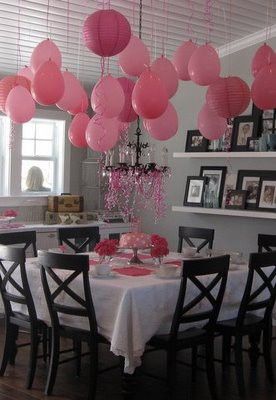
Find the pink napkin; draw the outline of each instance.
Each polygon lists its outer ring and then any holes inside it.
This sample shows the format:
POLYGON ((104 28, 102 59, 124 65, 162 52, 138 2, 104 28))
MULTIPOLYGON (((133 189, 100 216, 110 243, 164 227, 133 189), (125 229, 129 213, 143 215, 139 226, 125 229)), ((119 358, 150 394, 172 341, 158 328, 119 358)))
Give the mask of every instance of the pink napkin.
POLYGON ((113 271, 115 271, 119 273, 119 274, 131 276, 144 276, 152 274, 153 271, 152 271, 148 269, 139 267, 140 268, 134 267, 126 267, 124 268, 114 268, 113 271))

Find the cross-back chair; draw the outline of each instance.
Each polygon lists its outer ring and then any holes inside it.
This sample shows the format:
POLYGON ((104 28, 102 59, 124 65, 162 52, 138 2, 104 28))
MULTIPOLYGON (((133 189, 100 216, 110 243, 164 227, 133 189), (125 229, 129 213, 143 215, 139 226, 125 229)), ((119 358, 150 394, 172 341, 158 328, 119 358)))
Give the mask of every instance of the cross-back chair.
POLYGON ((181 253, 182 251, 183 246, 183 242, 185 242, 191 247, 197 247, 197 253, 198 252, 204 248, 206 245, 210 249, 212 249, 213 245, 214 237, 214 229, 202 228, 197 228, 180 226, 179 229, 178 235, 179 239, 178 244, 178 252, 181 253), (202 239, 202 242, 197 246, 194 243, 192 239, 202 239))
POLYGON ((258 252, 262 253, 263 252, 268 252, 275 251, 276 249, 276 235, 262 234, 258 234, 258 252))
POLYGON ((66 244, 68 246, 73 249, 75 253, 79 253, 87 251, 87 246, 92 251, 94 247, 100 240, 99 227, 75 227, 73 228, 62 228, 58 229, 58 240, 60 245, 66 244))
POLYGON ((29 247, 32 247, 34 257, 37 257, 36 238, 36 231, 25 231, 19 232, 15 231, 17 232, 1 233, 0 234, 0 244, 5 245, 23 245, 23 249, 26 251, 29 247))

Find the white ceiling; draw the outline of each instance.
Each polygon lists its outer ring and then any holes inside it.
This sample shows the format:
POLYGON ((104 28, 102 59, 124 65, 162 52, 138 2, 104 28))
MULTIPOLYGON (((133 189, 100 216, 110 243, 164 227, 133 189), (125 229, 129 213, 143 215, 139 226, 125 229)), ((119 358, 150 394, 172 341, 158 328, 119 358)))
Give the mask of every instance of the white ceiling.
MULTIPOLYGON (((83 44, 81 36, 81 28, 85 17, 101 7, 104 0, 0 0, 0 75, 16 73, 17 68, 28 64, 32 50, 40 41, 48 37, 54 40, 61 50, 63 58, 63 67, 78 75, 83 82, 88 83, 97 80, 100 76, 100 58, 87 50, 83 44), (49 12, 47 17, 48 3, 49 12)), ((206 0, 143 0, 143 39, 150 48, 153 58, 162 54, 162 43, 167 36, 165 48, 167 56, 171 57, 176 48, 189 36, 188 31, 192 32, 193 38, 199 43, 204 43, 208 36, 208 29, 205 8, 206 0), (167 19, 164 6, 168 8, 167 19)), ((211 40, 215 46, 220 47, 230 42, 240 42, 250 35, 256 36, 255 33, 265 29, 267 25, 274 25, 276 20, 276 5, 273 0, 208 0, 212 5, 213 21, 212 25, 211 40)), ((128 19, 131 24, 133 32, 137 34, 139 7, 139 0, 110 0, 111 7, 123 13, 128 19)), ((115 56, 110 61, 110 72, 118 76, 120 73, 115 56)), ((276 35, 275 25, 272 30, 272 34, 276 35)))

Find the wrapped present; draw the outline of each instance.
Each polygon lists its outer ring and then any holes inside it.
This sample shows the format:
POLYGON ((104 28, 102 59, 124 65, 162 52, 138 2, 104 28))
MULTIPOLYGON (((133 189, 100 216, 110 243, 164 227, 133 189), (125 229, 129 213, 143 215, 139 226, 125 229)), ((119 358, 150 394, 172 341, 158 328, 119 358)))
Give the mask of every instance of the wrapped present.
POLYGON ((55 212, 70 212, 68 213, 77 212, 83 212, 83 208, 84 202, 83 196, 77 195, 62 195, 58 196, 48 196, 48 211, 55 212))

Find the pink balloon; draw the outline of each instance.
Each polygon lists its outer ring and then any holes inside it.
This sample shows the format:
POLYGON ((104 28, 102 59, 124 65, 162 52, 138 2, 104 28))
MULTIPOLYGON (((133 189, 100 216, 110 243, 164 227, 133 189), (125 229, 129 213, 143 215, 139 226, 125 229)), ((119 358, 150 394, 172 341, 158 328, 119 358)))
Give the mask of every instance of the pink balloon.
POLYGON ((118 130, 119 134, 126 132, 129 128, 130 124, 131 123, 118 121, 118 130))
POLYGON ((7 112, 5 110, 5 105, 9 92, 15 87, 19 85, 25 87, 29 92, 30 90, 30 81, 24 77, 16 75, 11 75, 3 78, 0 82, 0 109, 3 113, 7 112))
POLYGON ((211 46, 206 44, 197 48, 193 53, 190 59, 188 66, 188 70, 191 80, 197 84, 203 86, 207 86, 211 84, 216 81, 219 77, 220 73, 220 61, 216 50, 211 46))
POLYGON ((74 116, 74 117, 70 125, 68 132, 68 136, 70 141, 75 147, 84 148, 88 147, 85 136, 85 133, 90 119, 88 115, 84 113, 79 113, 74 116))
POLYGON ((239 115, 246 110, 249 104, 250 100, 250 90, 246 82, 238 77, 228 77, 226 78, 220 78, 209 87, 206 94, 206 101, 210 109, 214 112, 221 117, 226 118, 231 118, 239 115))
POLYGON ((162 115, 165 111, 167 107, 168 103, 168 97, 166 89, 163 83, 157 74, 149 69, 143 72, 136 83, 132 95, 132 105, 136 113, 141 117, 150 119, 157 118, 162 115))
POLYGON ((33 78, 33 74, 31 68, 27 66, 26 66, 22 68, 18 71, 17 75, 20 76, 22 76, 29 80, 31 84, 31 82, 33 78))
POLYGON ((188 65, 191 57, 194 52, 198 47, 197 45, 190 40, 189 41, 185 41, 176 51, 173 56, 173 58, 172 62, 174 65, 178 75, 178 78, 185 81, 189 81, 191 79, 188 70, 188 65))
POLYGON ((259 47, 254 56, 251 65, 251 71, 253 76, 256 77, 259 71, 264 67, 270 64, 276 63, 276 58, 275 54, 273 50, 270 46, 265 43, 260 47, 259 47))
POLYGON ((176 111, 173 105, 169 101, 166 111, 158 118, 145 120, 146 122, 147 129, 150 135, 155 139, 163 141, 171 138, 177 133, 178 127, 178 116, 176 111))
POLYGON ((58 68, 61 68, 61 54, 58 48, 55 43, 51 40, 50 39, 46 39, 39 43, 34 49, 31 56, 30 65, 33 73, 34 73, 38 70, 41 65, 50 60, 56 64, 58 68))
POLYGON ((132 94, 135 84, 132 80, 129 79, 124 77, 119 77, 121 78, 117 78, 117 79, 123 90, 125 97, 124 105, 123 108, 118 117, 118 120, 122 122, 132 122, 136 120, 137 119, 137 115, 134 110, 132 106, 132 94))
POLYGON ((112 9, 110 10, 100 10, 95 12, 86 18, 83 27, 83 39, 86 47, 96 54, 103 57, 108 57, 113 56, 121 52, 128 45, 131 35, 131 29, 128 20, 120 13, 112 9))
POLYGON ((41 65, 35 74, 32 82, 31 91, 34 99, 40 104, 45 105, 49 105, 57 103, 62 97, 64 93, 65 87, 64 83, 64 79, 61 72, 57 66, 53 61, 47 61, 41 65))
POLYGON ((91 98, 91 104, 92 108, 96 113, 101 115, 107 118, 112 118, 118 116, 122 110, 124 106, 125 98, 123 90, 120 84, 117 79, 114 78, 110 75, 108 75, 103 77, 97 82, 92 91, 91 98))
POLYGON ((149 51, 145 45, 142 40, 135 36, 131 36, 131 38, 126 48, 120 53, 118 57, 119 61, 119 65, 124 73, 133 76, 140 76, 143 71, 144 71, 145 67, 150 65, 150 56, 149 51))
POLYGON ((80 82, 78 80, 73 74, 68 71, 64 71, 62 74, 63 76, 65 88, 62 98, 56 103, 57 107, 65 111, 76 108, 81 101, 82 97, 82 94, 80 82))
POLYGON ((35 103, 29 91, 25 87, 19 86, 15 86, 9 93, 6 102, 5 108, 7 114, 13 122, 18 123, 23 123, 27 122, 32 119, 35 113, 35 103))
POLYGON ((154 61, 151 67, 152 71, 156 73, 160 78, 164 84, 166 88, 168 95, 169 98, 174 97, 172 96, 176 93, 178 86, 178 76, 175 68, 171 61, 162 55, 162 56, 154 61))
POLYGON ((227 119, 220 117, 209 108, 207 104, 204 104, 198 115, 197 126, 202 135, 206 138, 210 140, 214 140, 218 139, 223 136, 226 130, 227 126, 227 119))
POLYGON ((259 108, 263 110, 276 108, 276 63, 268 66, 263 67, 256 77, 252 85, 251 90, 252 99, 254 104, 259 108))
POLYGON ((119 138, 118 126, 118 122, 115 118, 111 119, 108 119, 100 115, 96 114, 90 121, 87 127, 86 132, 86 140, 89 147, 93 150, 99 152, 104 152, 109 150, 115 146, 119 138))
POLYGON ((88 97, 88 96, 85 90, 82 86, 80 86, 81 94, 81 96, 77 105, 74 107, 67 110, 70 114, 75 115, 81 112, 86 112, 89 104, 88 97))

